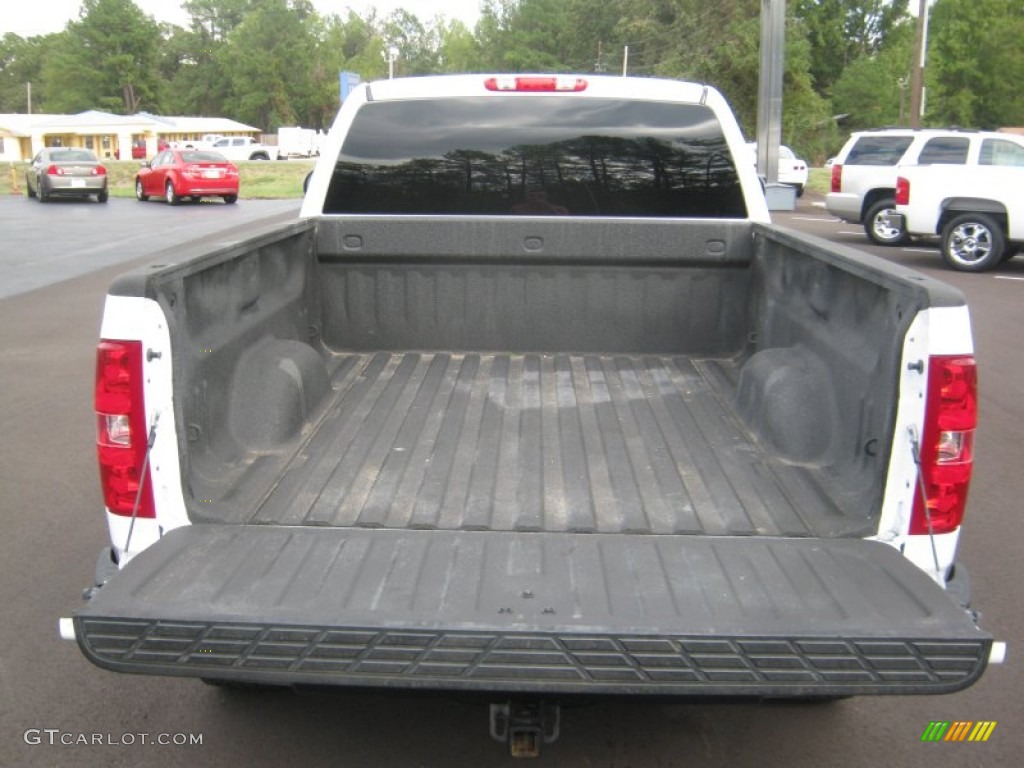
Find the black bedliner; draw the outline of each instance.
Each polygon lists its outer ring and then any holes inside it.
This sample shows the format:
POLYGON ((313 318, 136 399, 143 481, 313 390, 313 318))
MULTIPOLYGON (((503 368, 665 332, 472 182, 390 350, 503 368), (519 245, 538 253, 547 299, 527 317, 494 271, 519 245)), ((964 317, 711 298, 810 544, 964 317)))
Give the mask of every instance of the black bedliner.
MULTIPOLYGON (((248 523, 500 530, 811 536, 870 532, 871 514, 844 516, 818 484, 819 470, 783 462, 746 432, 730 404, 737 374, 733 361, 671 356, 409 353, 380 353, 340 356, 332 382, 335 400, 262 502, 254 505, 248 523)), ((243 475, 237 493, 245 492, 243 475)))

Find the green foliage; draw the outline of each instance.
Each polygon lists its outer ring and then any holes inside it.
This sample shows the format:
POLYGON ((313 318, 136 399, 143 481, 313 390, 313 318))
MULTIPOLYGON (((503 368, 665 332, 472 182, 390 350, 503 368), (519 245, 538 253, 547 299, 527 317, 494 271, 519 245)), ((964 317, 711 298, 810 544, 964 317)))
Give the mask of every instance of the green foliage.
POLYGON ((810 74, 819 93, 826 96, 847 67, 863 58, 875 56, 886 47, 893 32, 907 17, 908 0, 797 0, 793 5, 793 14, 804 23, 811 46, 810 74))
POLYGON ((572 70, 562 58, 566 41, 572 30, 567 4, 561 0, 486 0, 476 32, 480 39, 483 69, 506 72, 551 72, 572 70))
POLYGON ((847 67, 833 86, 833 105, 837 113, 848 115, 847 126, 852 129, 861 129, 891 125, 908 125, 910 109, 910 69, 913 57, 915 30, 916 23, 909 19, 893 30, 885 48, 876 54, 859 58, 847 67))
POLYGON ((128 115, 144 108, 153 111, 160 109, 160 82, 157 75, 161 39, 159 26, 130 0, 83 0, 79 21, 69 23, 63 33, 56 37, 41 73, 47 93, 47 108, 59 112, 76 112, 94 108, 128 115))
POLYGON ((254 0, 250 10, 242 22, 228 33, 226 46, 218 52, 218 60, 230 78, 231 90, 224 106, 227 111, 240 121, 263 127, 296 124, 300 115, 305 116, 310 103, 309 90, 305 86, 312 63, 315 43, 308 21, 313 15, 312 5, 306 0, 254 0))
POLYGON ((165 93, 165 108, 169 114, 214 115, 221 110, 231 91, 230 81, 221 62, 224 43, 211 37, 206 28, 194 26, 189 30, 174 28, 164 40, 160 69, 162 80, 170 84, 165 93))
POLYGON ((45 88, 41 84, 41 73, 46 54, 55 41, 53 35, 24 39, 12 33, 6 33, 0 41, 0 113, 11 112, 26 112, 28 104, 28 91, 27 84, 32 83, 32 96, 33 112, 46 112, 45 88))
POLYGON ((241 24, 247 14, 253 6, 253 0, 187 0, 181 4, 191 17, 191 25, 192 31, 200 34, 206 39, 216 41, 223 41, 232 30, 241 24))
MULTIPOLYGON (((443 17, 423 19, 408 11, 320 16, 308 0, 186 0, 188 27, 158 26, 129 0, 83 0, 80 18, 60 33, 26 40, 9 34, 0 39, 0 112, 25 109, 25 82, 32 82, 34 111, 78 111, 94 108, 125 112, 141 109, 177 114, 226 115, 272 132, 284 124, 328 128, 338 107, 339 71, 357 71, 366 81, 387 77, 386 49, 397 46, 396 76, 448 72, 621 72, 628 45, 630 75, 688 79, 713 84, 728 97, 748 135, 752 135, 757 116, 761 0, 484 0, 476 29, 443 17)), ((782 138, 798 152, 817 162, 832 154, 843 139, 830 116, 849 114, 845 129, 906 122, 911 94, 899 82, 909 80, 915 21, 906 13, 910 0, 788 0, 782 138)), ((1024 124, 1024 55, 1018 43, 1024 31, 1024 0, 936 0, 930 30, 927 121, 978 126, 1024 124)))
POLYGON ((955 124, 965 127, 996 127, 1006 125, 1024 125, 1024 92, 1020 89, 1024 78, 1024 56, 1021 51, 1020 42, 1024 33, 1024 0, 936 0, 930 20, 927 79, 929 84, 925 120, 933 125, 955 124))
POLYGON ((438 71, 446 73, 461 73, 472 72, 478 66, 481 57, 480 46, 470 29, 462 22, 458 20, 442 21, 437 28, 439 39, 438 71))

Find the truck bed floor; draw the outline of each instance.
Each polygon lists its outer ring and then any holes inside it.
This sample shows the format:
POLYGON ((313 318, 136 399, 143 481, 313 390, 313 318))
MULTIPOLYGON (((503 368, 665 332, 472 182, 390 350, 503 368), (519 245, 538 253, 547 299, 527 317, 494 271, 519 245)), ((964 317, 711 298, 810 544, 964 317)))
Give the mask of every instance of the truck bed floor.
POLYGON ((321 419, 247 523, 436 529, 661 533, 700 533, 716 535, 815 535, 818 527, 833 531, 838 513, 815 483, 812 470, 770 461, 740 425, 727 402, 732 385, 729 362, 703 361, 683 357, 514 354, 379 353, 342 355, 333 377, 334 397, 321 419))

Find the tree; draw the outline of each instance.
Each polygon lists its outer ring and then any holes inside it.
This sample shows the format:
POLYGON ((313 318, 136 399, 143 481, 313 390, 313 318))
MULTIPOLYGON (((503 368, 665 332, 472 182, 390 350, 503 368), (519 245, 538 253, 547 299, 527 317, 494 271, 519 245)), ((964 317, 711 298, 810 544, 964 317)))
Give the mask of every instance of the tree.
POLYGON ((213 38, 205 27, 194 25, 189 29, 174 27, 165 35, 159 69, 164 82, 169 83, 164 100, 165 108, 172 114, 195 115, 218 115, 224 113, 224 106, 231 93, 231 84, 222 64, 225 42, 213 38))
POLYGON ((255 0, 186 0, 182 5, 191 17, 191 25, 194 32, 204 33, 207 38, 214 41, 223 41, 231 31, 241 24, 247 14, 252 8, 255 0))
MULTIPOLYGON (((697 0, 638 0, 622 5, 624 16, 620 26, 625 28, 630 47, 630 73, 683 79, 710 83, 722 91, 731 104, 748 136, 753 136, 756 125, 760 59, 761 0, 721 0, 713 5, 697 0)), ((785 50, 783 139, 801 151, 816 150, 812 143, 823 125, 827 125, 828 105, 813 89, 809 74, 810 50, 805 27, 797 19, 789 18, 785 50)))
POLYGON ((49 108, 59 111, 79 111, 95 108, 128 114, 134 113, 145 107, 153 111, 160 107, 160 82, 157 75, 161 42, 160 28, 152 18, 146 15, 130 0, 83 0, 79 22, 71 22, 55 42, 53 54, 43 67, 43 80, 48 93, 49 108))
POLYGON ((927 79, 929 85, 925 119, 932 124, 954 124, 966 127, 994 127, 1024 124, 1024 96, 1019 85, 1024 81, 1024 58, 1021 54, 1020 42, 1024 29, 1024 0, 936 0, 929 27, 927 79))
POLYGON ((829 95, 832 87, 846 68, 862 57, 876 55, 884 49, 896 27, 907 18, 908 0, 797 0, 793 8, 793 16, 804 23, 811 48, 810 72, 816 90, 823 96, 829 95))
POLYGON ((855 130, 890 125, 908 125, 910 108, 909 75, 913 57, 916 22, 908 18, 891 32, 886 47, 877 54, 860 57, 845 68, 833 87, 833 108, 838 113, 849 115, 848 127, 855 130))
POLYGON ((486 69, 510 72, 544 72, 573 70, 563 57, 571 37, 572 21, 568 11, 569 6, 561 0, 488 0, 483 6, 477 29, 477 34, 483 56, 482 63, 486 69))
POLYGON ((405 76, 431 74, 439 72, 440 35, 437 26, 426 26, 414 15, 400 9, 393 12, 384 19, 380 32, 385 46, 395 46, 399 52, 399 58, 396 64, 396 74, 405 76))
POLYGON ((0 41, 0 113, 9 112, 26 112, 28 108, 28 83, 32 84, 32 107, 34 112, 46 112, 46 96, 41 80, 41 74, 47 51, 52 48, 54 35, 25 39, 13 33, 6 33, 0 41))
POLYGON ((481 52, 480 47, 471 30, 461 20, 453 20, 449 21, 440 19, 435 21, 440 45, 438 56, 438 71, 449 73, 465 73, 477 71, 481 63, 481 52))
POLYGON ((308 75, 311 69, 316 40, 311 27, 314 10, 309 0, 255 0, 251 10, 240 24, 228 33, 226 46, 218 56, 230 83, 230 95, 224 106, 236 119, 256 125, 267 131, 274 131, 281 125, 293 125, 315 99, 308 75))

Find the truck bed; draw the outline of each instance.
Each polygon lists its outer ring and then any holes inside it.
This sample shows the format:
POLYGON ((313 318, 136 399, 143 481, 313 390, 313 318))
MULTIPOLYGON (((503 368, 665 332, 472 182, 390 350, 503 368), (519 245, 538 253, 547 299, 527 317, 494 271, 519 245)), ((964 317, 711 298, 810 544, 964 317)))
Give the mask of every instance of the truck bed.
POLYGON ((891 443, 901 348, 876 339, 901 339, 919 307, 945 299, 939 291, 886 271, 742 222, 690 222, 684 231, 662 222, 578 223, 570 236, 554 221, 461 222, 331 219, 276 229, 205 257, 121 285, 125 293, 152 295, 169 317, 179 398, 175 406, 186 504, 192 522, 454 529, 804 536, 867 536, 876 532, 891 443))
POLYGON ((332 398, 321 418, 246 523, 442 529, 803 536, 836 529, 844 518, 817 486, 812 470, 778 462, 743 428, 731 405, 737 372, 732 361, 671 356, 407 353, 343 354, 333 361, 332 398))
POLYGON ((600 222, 388 220, 384 218, 301 221, 119 281, 113 292, 154 299, 167 319, 174 364, 174 428, 190 525, 166 532, 102 588, 74 618, 77 641, 95 664, 120 671, 254 681, 511 692, 808 695, 946 692, 969 686, 984 670, 992 640, 936 583, 891 545, 868 538, 878 530, 903 363, 901 344, 918 310, 963 298, 889 265, 748 222, 600 222))

